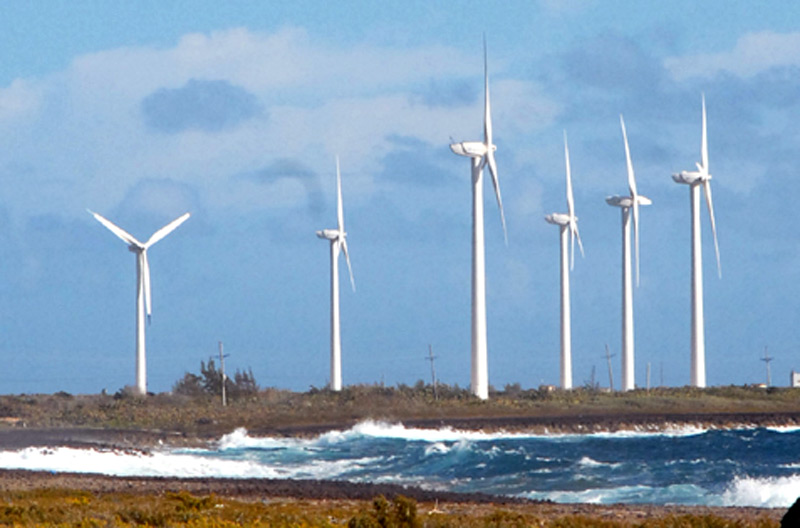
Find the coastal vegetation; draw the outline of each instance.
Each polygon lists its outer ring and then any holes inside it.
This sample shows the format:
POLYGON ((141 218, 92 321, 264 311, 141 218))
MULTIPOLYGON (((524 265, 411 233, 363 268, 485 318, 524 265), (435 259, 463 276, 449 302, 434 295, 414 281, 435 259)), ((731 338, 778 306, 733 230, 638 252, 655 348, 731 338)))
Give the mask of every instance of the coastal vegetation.
POLYGON ((210 438, 243 427, 256 434, 312 434, 333 427, 348 427, 362 420, 397 422, 420 426, 437 426, 443 423, 466 428, 527 428, 583 430, 616 428, 626 425, 656 426, 665 422, 725 425, 726 420, 736 424, 760 414, 763 424, 792 424, 800 420, 800 389, 735 386, 707 388, 660 388, 622 392, 609 392, 587 387, 571 390, 523 389, 516 385, 507 385, 503 390, 493 391, 488 401, 479 400, 460 387, 439 384, 436 389, 421 381, 412 386, 353 385, 336 392, 313 387, 304 393, 272 388, 259 389, 250 375, 243 373, 226 407, 222 406, 213 386, 200 378, 192 382, 196 390, 154 394, 141 398, 124 389, 115 394, 73 395, 62 392, 50 395, 0 395, 0 421, 4 426, 105 428, 165 431, 210 438))
POLYGON ((722 528, 777 528, 779 523, 776 515, 744 515, 734 509, 726 513, 680 514, 649 516, 617 510, 559 514, 544 512, 531 508, 485 504, 418 504, 412 499, 402 496, 387 498, 379 496, 370 501, 358 500, 340 500, 336 501, 269 499, 248 501, 214 496, 196 496, 184 491, 146 494, 136 493, 97 493, 68 489, 48 489, 31 491, 0 491, 0 524, 9 526, 152 527, 322 527, 345 526, 352 528, 414 528, 477 527, 515 528, 519 527, 572 528, 596 527, 607 528, 722 528))

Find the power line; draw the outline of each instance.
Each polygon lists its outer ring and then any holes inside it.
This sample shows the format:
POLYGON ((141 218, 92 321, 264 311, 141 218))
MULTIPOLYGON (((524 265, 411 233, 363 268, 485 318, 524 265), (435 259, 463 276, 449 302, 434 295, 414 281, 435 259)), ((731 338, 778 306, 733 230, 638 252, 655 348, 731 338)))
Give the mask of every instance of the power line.
POLYGON ((429 352, 428 357, 424 358, 430 362, 431 366, 431 373, 432 383, 434 394, 434 399, 438 401, 438 386, 435 369, 435 360, 437 356, 434 356, 432 352, 432 347, 429 343, 429 352))
POLYGON ((768 356, 768 349, 766 345, 764 348, 764 357, 759 359, 765 362, 766 366, 766 388, 770 387, 771 383, 771 379, 770 362, 775 358, 768 356))
POLYGON ((609 381, 609 387, 612 392, 614 390, 613 385, 613 372, 611 362, 612 357, 616 356, 616 353, 610 354, 609 348, 608 344, 605 344, 605 357, 607 361, 609 381))

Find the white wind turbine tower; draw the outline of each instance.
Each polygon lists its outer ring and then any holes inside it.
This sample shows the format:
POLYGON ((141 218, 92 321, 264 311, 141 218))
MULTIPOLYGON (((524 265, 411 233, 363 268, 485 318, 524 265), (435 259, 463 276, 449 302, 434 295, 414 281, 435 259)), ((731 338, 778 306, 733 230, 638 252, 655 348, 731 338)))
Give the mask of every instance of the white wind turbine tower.
POLYGON ((626 196, 614 196, 606 198, 607 203, 612 206, 620 207, 622 215, 622 349, 622 390, 626 391, 635 389, 634 364, 633 294, 632 287, 630 234, 631 215, 633 220, 635 247, 636 277, 637 287, 639 282, 639 205, 651 205, 651 200, 638 194, 623 116, 620 120, 625 147, 628 181, 630 194, 626 196))
POLYGON ((331 255, 331 346, 330 369, 330 389, 334 391, 340 391, 342 387, 340 322, 339 309, 339 293, 338 260, 340 252, 344 253, 349 272, 351 285, 355 292, 354 280, 347 247, 342 201, 341 180, 338 156, 336 162, 337 190, 337 217, 338 225, 337 229, 326 229, 316 232, 318 237, 330 241, 331 255))
POLYGON ((147 393, 146 371, 145 332, 145 313, 149 322, 151 314, 151 291, 150 272, 147 254, 147 250, 153 245, 165 237, 191 216, 188 212, 156 231, 144 244, 124 230, 97 213, 89 211, 96 219, 129 246, 129 250, 137 255, 136 268, 137 277, 136 324, 136 393, 143 395, 147 393))
POLYGON ((483 168, 488 165, 500 213, 505 240, 507 245, 507 232, 494 154, 496 147, 493 142, 489 90, 486 44, 484 39, 485 92, 484 121, 484 140, 454 143, 449 146, 455 154, 470 158, 473 196, 472 263, 471 366, 471 392, 480 399, 488 399, 488 372, 486 306, 483 180, 483 168))
POLYGON ((575 214, 571 179, 570 162, 566 134, 564 132, 566 172, 566 196, 568 213, 554 213, 546 216, 545 221, 560 226, 561 302, 561 388, 566 389, 572 389, 571 329, 570 302, 570 282, 569 275, 574 266, 574 259, 575 239, 583 256, 583 246, 579 235, 577 223, 578 218, 575 214))
POLYGON ((702 96, 702 122, 701 161, 696 164, 698 171, 682 171, 672 177, 675 182, 689 185, 690 189, 691 221, 691 254, 692 258, 691 311, 691 385, 697 387, 706 387, 704 323, 701 230, 700 223, 700 212, 701 206, 700 187, 703 187, 709 214, 711 227, 714 239, 718 275, 721 279, 721 266, 710 183, 711 177, 709 170, 705 98, 702 96))

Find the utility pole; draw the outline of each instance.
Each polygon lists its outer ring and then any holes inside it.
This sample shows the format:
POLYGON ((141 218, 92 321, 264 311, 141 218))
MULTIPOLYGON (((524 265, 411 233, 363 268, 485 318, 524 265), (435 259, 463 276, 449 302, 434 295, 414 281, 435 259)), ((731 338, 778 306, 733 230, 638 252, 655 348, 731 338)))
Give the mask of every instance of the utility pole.
POLYGON ((226 380, 227 378, 225 373, 224 358, 229 356, 229 354, 223 354, 223 345, 222 341, 218 341, 219 352, 220 364, 222 383, 222 391, 221 389, 222 403, 223 407, 227 406, 226 391, 226 380))
POLYGON ((768 356, 768 350, 766 345, 764 348, 764 357, 760 359, 766 363, 766 387, 769 388, 771 384, 770 362, 775 358, 768 356))
POLYGON ((591 389, 596 389, 597 387, 595 379, 596 379, 596 366, 592 364, 591 378, 591 382, 590 380, 591 385, 591 389))
POLYGON ((649 393, 651 386, 651 382, 650 384, 651 376, 651 363, 649 362, 647 363, 646 376, 646 384, 647 390, 649 393))
POLYGON ((435 365, 434 363, 436 356, 433 355, 432 351, 432 347, 429 343, 429 354, 426 360, 430 361, 431 367, 431 374, 434 397, 435 400, 438 400, 438 386, 435 369, 435 365))
POLYGON ((617 354, 611 354, 607 343, 605 346, 605 357, 607 361, 608 368, 609 384, 610 391, 614 391, 613 382, 613 372, 611 362, 611 358, 617 354))

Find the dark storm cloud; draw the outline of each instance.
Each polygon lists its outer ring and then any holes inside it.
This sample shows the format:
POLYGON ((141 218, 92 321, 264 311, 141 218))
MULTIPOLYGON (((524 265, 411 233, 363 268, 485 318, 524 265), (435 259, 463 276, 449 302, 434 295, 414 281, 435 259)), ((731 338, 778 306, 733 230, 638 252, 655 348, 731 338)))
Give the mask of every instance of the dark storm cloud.
POLYGON ((141 109, 146 125, 151 129, 160 132, 172 134, 190 130, 199 130, 207 132, 218 132, 224 129, 231 128, 249 119, 262 115, 262 110, 255 96, 242 88, 221 80, 212 81, 192 79, 181 88, 173 89, 162 88, 145 97, 141 103, 141 109))
POLYGON ((249 179, 261 183, 272 183, 281 179, 295 180, 302 184, 305 189, 309 211, 316 216, 324 209, 323 196, 318 175, 310 168, 298 160, 287 158, 281 158, 276 160, 270 165, 256 171, 237 176, 239 178, 249 179))

